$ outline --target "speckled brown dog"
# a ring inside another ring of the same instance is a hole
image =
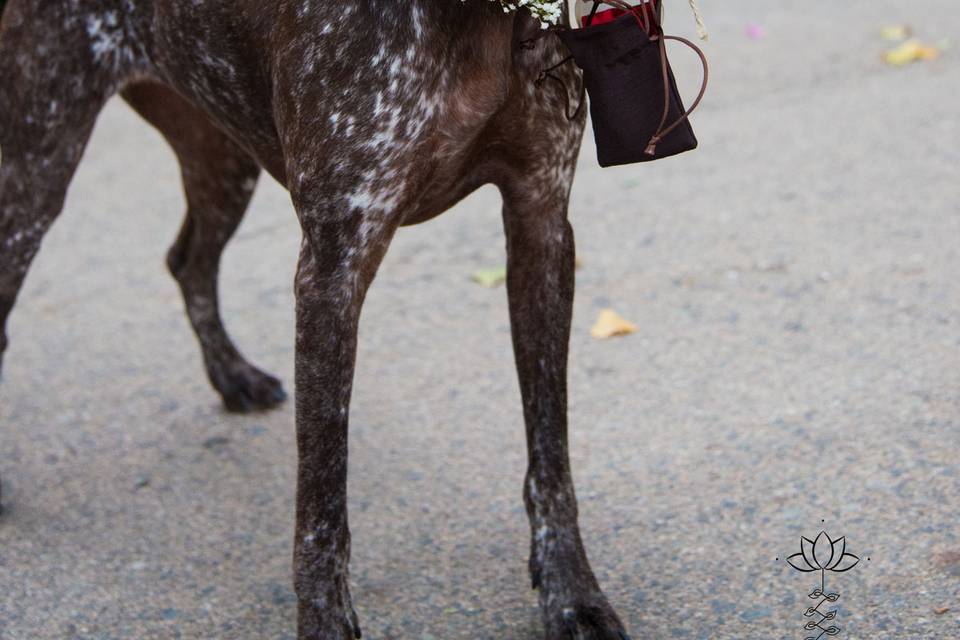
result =
[[[4,324],[43,236],[57,216],[95,120],[106,100],[117,91],[166,137],[179,157],[189,209],[168,260],[202,347],[209,377],[230,410],[271,407],[285,396],[278,381],[245,361],[224,330],[218,312],[216,279],[220,255],[244,213],[262,167],[289,189],[304,233],[297,277],[296,392],[299,460],[294,570],[301,640],[341,640],[361,635],[348,588],[349,535],[346,508],[347,422],[360,309],[367,289],[397,227],[433,218],[484,183],[497,184],[504,198],[510,313],[529,444],[529,468],[523,492],[532,528],[530,568],[540,601],[547,639],[624,639],[623,626],[598,587],[583,550],[567,452],[566,367],[573,289],[574,243],[567,217],[568,198],[584,121],[567,119],[560,85],[535,85],[538,73],[566,55],[553,36],[526,43],[539,27],[527,14],[508,15],[488,0],[295,0],[8,0],[0,29],[0,317]],[[570,64],[558,70],[576,101],[579,80]],[[0,333],[0,353],[8,341]]]

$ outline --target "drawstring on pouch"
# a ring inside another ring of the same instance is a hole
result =
[[[581,81],[577,108],[571,114],[570,109],[571,104],[569,88],[564,80],[552,72],[575,59],[572,54],[567,56],[557,63],[541,71],[534,81],[534,85],[539,88],[549,79],[559,84],[566,102],[564,113],[568,121],[576,120],[579,116],[586,101],[586,85]],[[535,36],[519,41],[520,49],[533,50],[537,42],[548,35],[557,33],[565,27],[559,26],[553,26],[540,30]]]
[[[542,71],[534,82],[537,87],[541,86],[546,79],[551,79],[559,84],[566,100],[566,106],[564,110],[565,115],[569,121],[576,120],[579,116],[585,103],[586,91],[586,87],[585,83],[581,82],[578,105],[571,115],[570,110],[570,96],[568,86],[564,80],[551,72],[566,64],[574,59],[573,55],[569,55],[558,63]]]

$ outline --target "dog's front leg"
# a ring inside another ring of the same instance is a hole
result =
[[[508,291],[513,342],[524,407],[529,464],[523,493],[532,529],[530,568],[534,588],[538,589],[547,640],[621,640],[626,638],[624,627],[602,593],[587,560],[579,531],[577,507],[568,454],[566,369],[574,288],[575,249],[572,230],[567,220],[567,186],[561,183],[552,188],[538,180],[525,185],[516,183],[503,190],[508,256]]]
[[[305,233],[296,280],[297,306],[296,382],[297,438],[299,457],[296,509],[295,586],[299,602],[299,640],[344,640],[361,637],[358,622],[351,603],[348,566],[350,551],[350,537],[347,519],[347,438],[348,409],[353,377],[359,316],[362,302],[393,231],[386,223],[373,223],[358,210],[330,221],[322,210],[297,205]]]

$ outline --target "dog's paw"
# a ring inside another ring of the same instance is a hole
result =
[[[586,580],[564,584],[550,584],[549,580],[541,587],[540,602],[545,631],[545,640],[630,640],[625,628],[620,619],[601,591]]]
[[[300,611],[298,640],[360,640],[363,636],[355,610],[351,608],[349,614],[345,614],[341,611],[306,612]]]
[[[222,396],[225,408],[230,412],[245,413],[272,408],[283,402],[287,397],[280,380],[248,365],[242,368],[219,372],[214,378],[214,384]]]
[[[593,602],[562,607],[558,611],[551,614],[546,621],[546,640],[630,640],[620,620],[606,601],[600,596],[600,602]]]
[[[301,632],[298,640],[360,640],[362,636],[359,626],[346,625],[329,626],[321,630]]]

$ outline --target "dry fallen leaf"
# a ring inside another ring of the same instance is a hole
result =
[[[500,268],[482,269],[474,272],[471,277],[474,281],[485,287],[492,288],[498,286],[506,280],[507,272],[506,267],[498,267]]]
[[[909,40],[894,48],[888,51],[884,55],[884,61],[888,64],[896,66],[902,66],[917,61],[932,60],[940,56],[940,50],[935,47],[925,45],[916,40]]]
[[[604,339],[612,337],[632,334],[637,332],[638,328],[633,324],[623,318],[611,309],[605,309],[600,312],[599,316],[591,331],[592,337],[596,339]]]
[[[937,607],[933,609],[933,612],[937,615],[942,615],[950,611],[950,608],[946,606],[941,606],[943,607]]]

